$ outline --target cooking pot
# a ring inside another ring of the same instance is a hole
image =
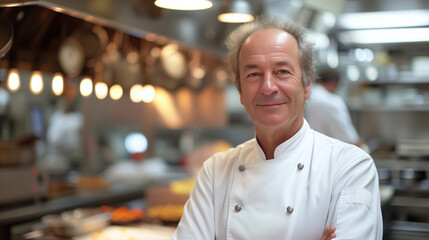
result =
[[[400,177],[403,187],[414,187],[418,185],[422,180],[426,179],[426,171],[422,170],[419,170],[411,168],[407,168],[400,170]]]
[[[10,49],[12,45],[13,39],[13,29],[12,25],[8,19],[0,15],[0,58],[4,57],[8,52]]]

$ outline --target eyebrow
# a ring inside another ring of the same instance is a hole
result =
[[[255,64],[246,64],[244,67],[245,71],[247,69],[255,69],[259,67]]]
[[[282,61],[277,62],[273,65],[278,66],[284,66],[289,67],[293,69],[294,69],[294,68],[291,62],[286,60],[282,60]],[[251,64],[247,64],[244,66],[244,70],[253,69],[259,68],[257,64],[253,64],[249,63]]]
[[[293,70],[293,66],[290,61],[283,60],[278,62],[277,63],[276,61],[275,66],[284,66],[291,67]]]

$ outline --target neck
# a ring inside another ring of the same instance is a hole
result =
[[[258,128],[258,126],[255,126],[256,136],[257,140],[265,155],[266,159],[273,159],[275,150],[278,146],[289,139],[297,133],[301,128],[303,124],[303,118],[300,118],[300,121],[298,123],[291,126],[280,128],[269,128],[271,129],[263,128]]]

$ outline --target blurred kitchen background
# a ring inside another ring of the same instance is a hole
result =
[[[224,40],[228,33],[242,23],[219,21],[218,15],[230,8],[242,13],[292,19],[308,28],[308,36],[315,44],[316,67],[328,66],[340,70],[342,79],[339,94],[346,100],[354,123],[361,137],[368,146],[379,171],[386,239],[429,239],[429,0],[211,0],[212,7],[202,10],[173,10],[156,6],[153,0],[72,0],[14,1],[0,0],[0,239],[32,239],[27,233],[37,228],[44,216],[80,208],[136,204],[148,214],[149,207],[169,203],[183,203],[192,184],[192,177],[207,157],[254,137],[253,127],[240,102],[229,71]]]

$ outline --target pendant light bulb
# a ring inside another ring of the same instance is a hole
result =
[[[53,78],[52,81],[52,92],[57,96],[61,95],[63,92],[64,88],[64,84],[63,75],[60,73],[56,73]]]
[[[122,97],[123,93],[123,89],[122,88],[119,84],[116,84],[114,85],[110,88],[109,93],[110,97],[114,100],[118,100]]]
[[[107,98],[106,97],[108,93],[108,87],[106,83],[102,82],[97,82],[95,85],[95,94],[97,98],[101,100],[105,98]]]
[[[34,71],[31,77],[30,82],[30,89],[33,94],[36,95],[40,94],[43,90],[43,79],[40,71]]]
[[[147,84],[149,85],[145,85],[142,89],[142,101],[146,103],[150,103],[151,102],[155,99],[156,93],[155,88],[151,85]]]
[[[138,103],[142,101],[142,85],[138,84],[136,84],[132,86],[130,90],[130,96],[131,100],[135,103]]]
[[[16,92],[20,87],[20,79],[19,74],[17,69],[11,69],[9,72],[9,74],[7,80],[7,86],[10,92]]]
[[[86,77],[81,81],[80,86],[80,92],[83,97],[89,97],[91,94],[93,89],[93,85],[92,80],[88,77]]]

